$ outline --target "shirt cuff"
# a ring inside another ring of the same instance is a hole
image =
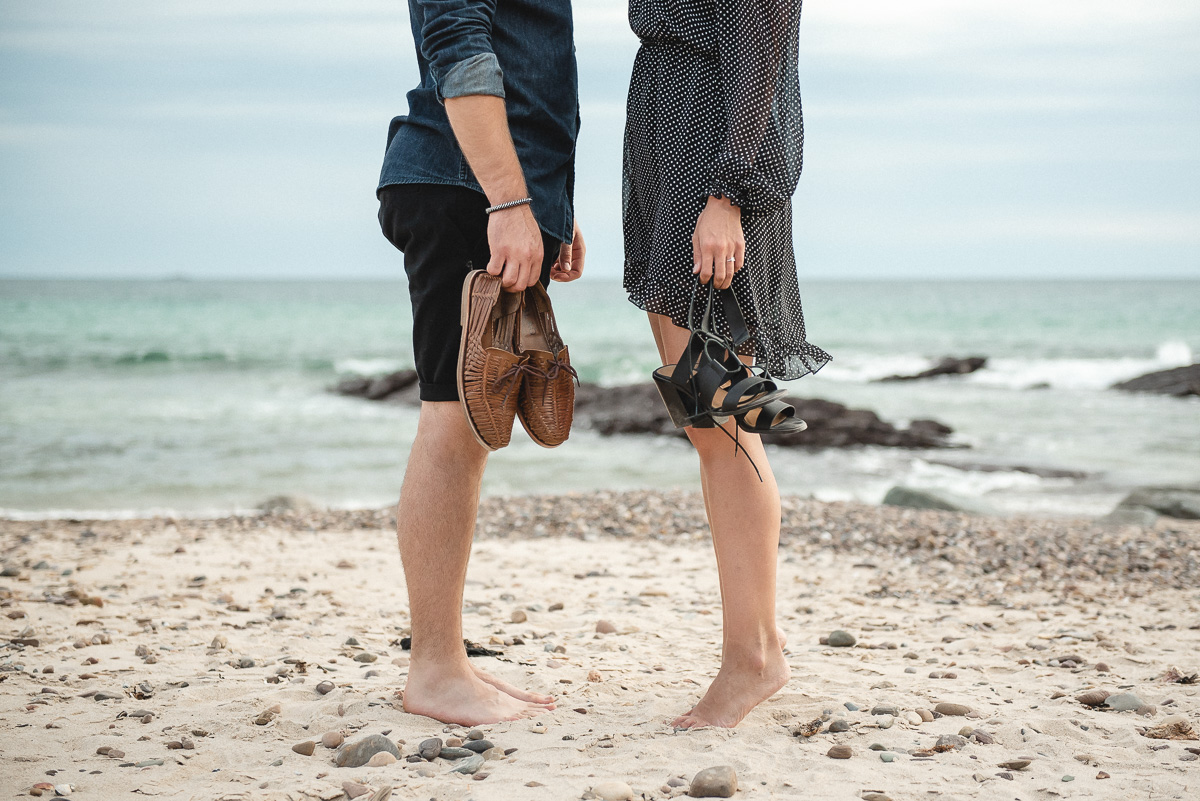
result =
[[[444,103],[446,98],[474,95],[489,95],[504,98],[503,72],[494,53],[484,52],[475,55],[453,64],[443,75],[437,83],[437,92],[439,100]]]

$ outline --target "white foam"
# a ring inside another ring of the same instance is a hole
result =
[[[380,358],[364,359],[347,358],[335,361],[334,370],[339,374],[366,376],[377,376],[392,373],[411,367],[410,363],[397,359]]]

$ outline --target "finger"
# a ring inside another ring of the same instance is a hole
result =
[[[512,292],[520,291],[519,284],[521,280],[521,266],[519,261],[512,257],[505,258],[502,279],[502,285],[505,290]]]
[[[734,271],[735,273],[739,271],[744,267],[745,251],[745,242],[737,242],[734,254],[735,259],[734,266]]]
[[[485,269],[491,275],[496,276],[502,273],[504,266],[504,260],[502,256],[497,253],[493,252]]]
[[[702,260],[701,248],[693,236],[693,266],[694,264],[693,274],[697,274],[701,273],[701,258]]]
[[[714,269],[713,254],[707,250],[702,250],[700,256],[700,270],[699,274],[701,283],[707,283],[712,280],[714,273]]]
[[[723,252],[722,259],[723,269],[721,289],[728,289],[731,284],[735,270],[736,258],[732,249]]]

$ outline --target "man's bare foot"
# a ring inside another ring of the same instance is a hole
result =
[[[477,677],[486,683],[507,694],[519,700],[529,702],[550,709],[554,709],[556,700],[554,696],[544,695],[521,689],[487,673],[472,664],[472,669]]]
[[[454,674],[432,672],[415,676],[411,671],[403,694],[403,705],[406,712],[429,717],[442,722],[471,726],[533,717],[547,711],[548,706],[519,699],[480,678],[473,670]]]
[[[692,710],[671,722],[674,728],[694,728],[707,726],[734,727],[753,709],[784,686],[790,675],[790,669],[782,653],[782,648],[768,650],[756,664],[743,663],[738,666],[724,664],[703,698]]]

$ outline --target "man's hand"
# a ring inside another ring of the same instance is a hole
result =
[[[734,274],[744,266],[745,242],[741,221],[741,209],[725,198],[709,197],[704,209],[699,216],[693,236],[693,248],[694,274],[698,274],[702,283],[712,280],[716,288],[724,289],[730,286]]]
[[[540,278],[544,252],[542,237],[537,223],[528,204],[496,211],[489,215],[488,226],[488,239],[491,258],[486,268],[487,272],[494,276],[502,276],[501,282],[504,289],[511,292],[520,292],[537,282]]]
[[[572,243],[562,243],[557,261],[551,268],[551,279],[558,282],[567,282],[572,281],[580,277],[583,271],[586,247],[577,219],[574,224]]]

